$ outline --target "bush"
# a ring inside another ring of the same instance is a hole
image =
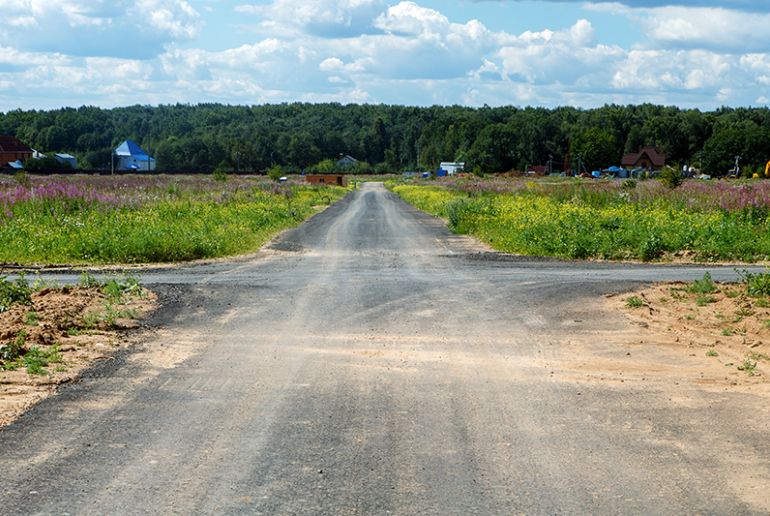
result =
[[[677,169],[672,167],[666,166],[660,173],[659,180],[669,188],[673,190],[680,186],[683,182],[683,178],[681,172]]]
[[[711,277],[710,273],[706,272],[702,278],[693,282],[688,288],[688,292],[701,295],[714,293],[717,289],[716,285]]]
[[[32,290],[25,278],[20,276],[14,281],[9,281],[7,277],[0,277],[0,313],[8,310],[12,305],[16,304],[31,305],[31,296]]]
[[[213,178],[217,181],[222,182],[226,182],[228,179],[228,174],[229,168],[226,162],[223,161],[216,167],[213,173]]]
[[[762,273],[752,273],[746,270],[742,271],[736,271],[740,275],[749,295],[757,297],[766,296],[770,296],[770,271]]]
[[[274,181],[279,181],[281,177],[284,177],[284,169],[280,165],[276,164],[271,166],[267,171],[267,176]]]
[[[656,259],[665,251],[662,239],[656,234],[651,234],[641,244],[639,251],[639,255],[642,260],[647,261]]]

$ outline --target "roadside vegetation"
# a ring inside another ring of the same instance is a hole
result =
[[[675,188],[655,180],[608,180],[596,181],[568,178],[529,179],[460,177],[436,181],[394,182],[389,185],[404,200],[429,213],[446,219],[450,228],[457,233],[473,235],[500,251],[518,254],[583,259],[662,261],[668,260],[753,262],[770,260],[770,181],[725,182],[688,181]]]
[[[703,356],[717,360],[725,367],[751,377],[762,376],[770,361],[770,271],[759,273],[737,270],[742,280],[738,283],[717,283],[707,273],[700,279],[687,283],[662,284],[622,297],[623,306],[629,316],[642,322],[644,327],[674,339],[677,346],[685,345],[690,349],[701,347]]]
[[[23,275],[13,280],[0,276],[0,372],[23,370],[30,375],[50,375],[56,372],[65,372],[69,367],[67,355],[71,352],[78,352],[78,344],[85,344],[76,338],[83,336],[104,335],[110,332],[132,326],[131,322],[140,317],[150,295],[134,277],[116,277],[101,283],[89,275],[84,274],[79,284],[74,286],[57,286],[41,281],[30,284]]]
[[[319,206],[329,205],[347,192],[343,188],[294,184],[278,184],[265,178],[234,178],[224,175],[216,179],[211,177],[127,176],[113,177],[65,176],[0,178],[0,263],[33,264],[93,264],[171,262],[226,256],[253,251],[281,230],[297,224],[316,212]]]
[[[156,296],[141,286],[138,278],[130,276],[116,276],[100,281],[85,273],[78,284],[64,286],[40,280],[29,281],[23,275],[14,279],[0,276],[0,427],[12,421],[33,404],[55,392],[56,386],[76,379],[82,371],[97,361],[113,357],[114,351],[130,342],[129,330],[139,327],[139,321],[156,307]]]

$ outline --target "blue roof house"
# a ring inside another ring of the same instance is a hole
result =
[[[122,171],[143,171],[147,172],[156,170],[156,160],[150,156],[137,144],[130,140],[126,140],[114,150],[115,160],[115,169]]]

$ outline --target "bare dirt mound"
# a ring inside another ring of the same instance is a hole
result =
[[[117,299],[104,293],[101,287],[62,287],[43,289],[30,295],[29,303],[13,304],[7,311],[0,313],[0,427],[9,423],[34,404],[56,392],[57,386],[77,379],[82,371],[98,360],[108,359],[114,351],[130,343],[129,329],[138,328],[138,320],[156,307],[156,296],[145,289],[138,289],[129,295],[122,295]]]
[[[764,297],[754,297],[747,294],[741,285],[695,282],[694,284],[676,283],[659,284],[643,290],[607,298],[612,310],[622,310],[639,328],[639,336],[647,340],[681,350],[691,357],[705,357],[711,364],[713,371],[719,371],[725,383],[736,386],[750,384],[767,383],[770,373],[770,301]]]

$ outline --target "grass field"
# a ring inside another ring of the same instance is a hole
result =
[[[217,181],[209,177],[138,176],[72,176],[28,177],[0,176],[0,263],[33,264],[98,264],[172,262],[225,256],[254,251],[281,230],[296,225],[316,212],[319,206],[328,205],[345,195],[346,189],[334,187],[312,187],[300,183],[279,185],[264,178],[233,177],[226,181]]]
[[[770,181],[736,183],[692,181],[672,190],[657,181],[532,180],[517,178],[450,178],[442,181],[424,181],[390,184],[391,188],[406,201],[427,212],[447,219],[451,229],[458,233],[474,235],[499,250],[519,254],[573,258],[628,259],[650,261],[682,258],[698,261],[732,261],[753,262],[770,260]]]

